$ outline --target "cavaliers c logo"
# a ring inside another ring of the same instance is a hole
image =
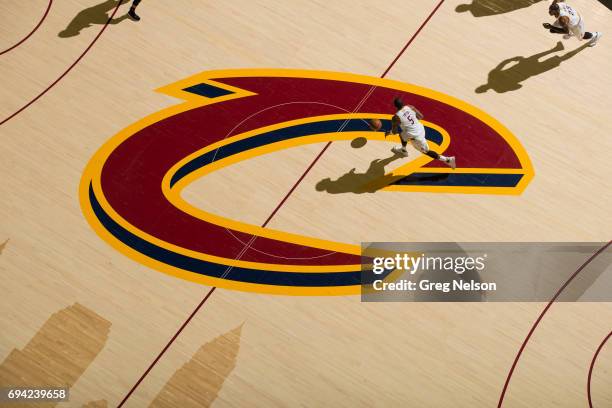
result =
[[[360,292],[360,246],[333,242],[272,230],[227,219],[194,207],[181,198],[181,190],[196,179],[237,162],[278,150],[310,143],[353,139],[358,136],[384,141],[384,133],[370,131],[366,119],[379,118],[389,129],[390,103],[394,97],[401,96],[426,114],[427,138],[432,149],[440,153],[448,152],[458,157],[458,168],[454,171],[426,156],[418,157],[384,177],[386,184],[377,188],[390,191],[492,194],[520,194],[533,177],[533,170],[527,154],[514,136],[498,122],[483,112],[454,98],[426,89],[389,80],[349,74],[290,70],[232,70],[204,72],[158,90],[186,101],[138,121],[109,140],[91,159],[83,175],[80,188],[80,201],[85,216],[97,233],[119,251],[152,268],[186,279],[213,286],[258,292],[305,295],[351,294]],[[245,244],[256,237],[259,251],[245,250]]]

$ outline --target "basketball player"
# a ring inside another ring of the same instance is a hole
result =
[[[133,20],[138,21],[140,20],[140,18],[136,13],[136,9],[139,4],[142,1],[140,0],[133,0],[133,2],[128,14]]]
[[[556,21],[552,24],[546,23],[543,24],[544,28],[548,29],[551,33],[560,34],[564,34],[564,38],[567,39],[573,36],[577,37],[580,40],[589,40],[588,46],[594,46],[602,35],[600,32],[584,32],[584,22],[582,18],[576,10],[561,0],[554,0],[549,7],[549,14],[555,17]]]
[[[398,110],[392,119],[392,130],[385,132],[385,137],[389,134],[396,134],[399,126],[400,133],[401,147],[396,147],[392,148],[392,152],[403,157],[407,157],[408,153],[406,149],[408,142],[416,149],[422,153],[434,159],[439,160],[451,167],[452,169],[456,169],[456,161],[454,156],[447,157],[430,150],[425,135],[425,128],[420,120],[424,118],[423,114],[413,106],[407,105],[399,98],[395,98],[393,104]]]

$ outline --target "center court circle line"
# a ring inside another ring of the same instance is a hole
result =
[[[223,140],[224,140],[231,136],[236,129],[249,120],[266,111],[284,106],[298,104],[313,104],[326,106],[334,108],[345,113],[351,113],[348,110],[335,105],[322,102],[310,101],[292,101],[294,102],[289,102],[278,104],[264,108],[250,115],[241,121],[236,125],[224,136]],[[250,249],[256,252],[278,259],[293,259],[297,260],[314,259],[318,259],[335,254],[337,251],[331,251],[327,254],[313,257],[297,257],[291,258],[272,254],[256,249],[258,248],[251,247]],[[225,228],[226,232],[238,242],[245,246],[248,244],[235,235],[227,228]],[[212,161],[216,160],[216,156],[221,147],[218,147],[215,151]]]
[[[138,380],[124,397],[116,408],[121,408],[173,343],[180,334],[215,291],[217,287],[212,287],[180,327]],[[263,228],[268,224],[278,211],[301,182],[322,156],[333,142],[328,142],[318,155],[314,159],[302,175],[262,225]],[[384,78],[431,19],[446,0],[440,0],[439,2],[419,28],[408,41],[380,77]],[[377,87],[373,86],[354,110],[358,110]],[[255,240],[257,236],[253,236],[247,247],[246,245],[243,251],[248,250],[250,246]]]

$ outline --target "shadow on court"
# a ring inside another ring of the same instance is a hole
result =
[[[77,36],[81,33],[81,31],[94,25],[102,25],[106,24],[110,17],[110,13],[119,3],[124,4],[130,0],[107,0],[107,1],[80,11],[69,24],[65,30],[62,31],[57,35],[61,38],[67,38]],[[126,14],[120,17],[112,19],[108,24],[117,24],[130,17]]]
[[[315,187],[317,191],[326,192],[330,194],[353,193],[357,194],[368,193],[373,193],[399,179],[405,176],[393,176],[391,175],[385,176],[385,166],[402,157],[398,155],[394,155],[385,159],[377,159],[372,161],[367,171],[363,173],[357,173],[355,167],[347,173],[334,180],[327,178],[323,179],[317,183]]]
[[[470,11],[474,17],[479,17],[495,15],[511,12],[519,9],[528,7],[543,0],[472,0],[472,4],[461,4],[454,10],[459,13]]]
[[[559,41],[556,46],[549,50],[527,57],[518,56],[504,60],[488,74],[488,83],[480,86],[474,91],[477,93],[483,93],[492,90],[501,93],[518,90],[523,87],[521,83],[530,78],[541,74],[558,67],[565,61],[571,58],[589,46],[586,44],[574,50],[561,55],[556,55],[540,61],[540,59],[550,54],[563,50],[565,46]],[[516,63],[513,65],[509,64]]]

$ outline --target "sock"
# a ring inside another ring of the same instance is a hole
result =
[[[559,34],[566,34],[564,29],[557,27],[553,26],[549,29],[550,33]]]
[[[437,153],[433,151],[429,150],[431,151],[426,152],[425,154],[430,157],[434,159],[441,159],[439,158],[444,156],[441,156]]]

